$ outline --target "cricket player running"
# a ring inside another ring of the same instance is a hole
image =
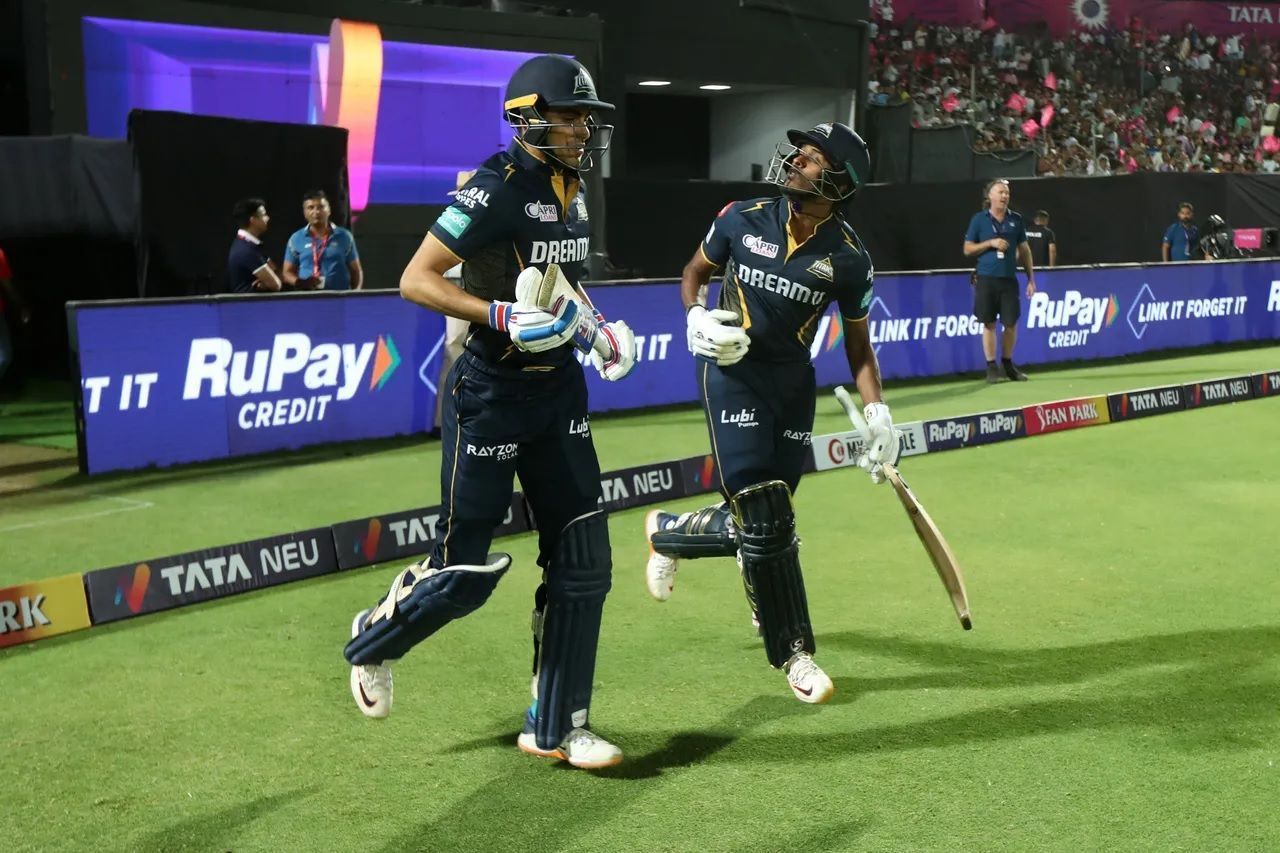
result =
[[[543,581],[535,596],[533,699],[517,742],[522,751],[591,769],[621,762],[620,749],[587,729],[602,608],[611,584],[611,553],[604,513],[599,509],[600,473],[589,425],[585,379],[573,347],[592,353],[596,334],[609,340],[609,358],[593,353],[592,362],[607,381],[624,378],[635,365],[635,338],[623,322],[604,323],[581,291],[546,311],[515,301],[518,278],[538,280],[553,261],[573,283],[579,279],[587,253],[589,226],[579,175],[608,147],[613,126],[598,124],[594,114],[614,108],[598,99],[590,74],[574,59],[546,54],[527,61],[511,76],[504,110],[517,135],[508,149],[487,159],[435,222],[401,278],[401,295],[420,306],[471,322],[464,352],[449,373],[442,410],[442,531],[428,559],[399,572],[381,602],[356,614],[344,655],[352,667],[350,686],[358,708],[369,717],[386,717],[392,706],[392,677],[387,665],[438,630],[483,605],[512,562],[509,554],[488,554],[493,532],[508,511],[515,473],[537,517]],[[441,274],[462,260],[463,288],[451,284]]]
[[[870,175],[869,152],[863,140],[846,125],[821,124],[809,131],[790,130],[775,151],[766,180],[782,187],[783,198],[733,202],[722,209],[682,274],[681,295],[687,315],[688,343],[695,356],[714,456],[726,502],[678,516],[659,510],[648,513],[645,530],[652,548],[645,575],[651,596],[663,602],[672,594],[679,559],[736,555],[770,665],[784,669],[791,689],[803,703],[823,703],[832,696],[834,685],[813,659],[815,644],[799,560],[792,499],[810,448],[815,406],[815,376],[809,353],[820,319],[833,300],[840,306],[847,359],[864,405],[871,438],[859,464],[881,483],[880,463],[897,461],[901,447],[882,393],[878,364],[866,325],[875,274],[870,258],[839,209]],[[703,305],[708,279],[722,266],[726,268],[716,310]]]

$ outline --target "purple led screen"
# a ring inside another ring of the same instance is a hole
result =
[[[308,35],[86,17],[82,21],[88,133],[94,137],[125,138],[127,117],[131,109],[165,110],[231,118],[315,124],[319,121],[321,71],[328,63],[328,36]],[[512,131],[501,116],[505,84],[516,67],[536,54],[451,46],[383,42],[383,68],[369,202],[387,204],[446,203],[459,171],[468,170],[509,143]]]

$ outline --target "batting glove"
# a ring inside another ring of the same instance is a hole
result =
[[[736,364],[746,355],[750,342],[746,331],[739,326],[724,325],[739,320],[738,315],[732,311],[717,309],[709,311],[701,305],[693,305],[687,313],[687,341],[689,349],[695,356],[713,361],[720,366]]]

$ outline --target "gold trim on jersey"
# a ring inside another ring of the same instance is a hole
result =
[[[710,264],[717,269],[723,265],[723,263],[718,263],[708,257],[706,253],[704,244],[700,243],[699,246],[699,251],[706,262]]]
[[[551,185],[561,205],[563,222],[567,222],[572,202],[576,196],[580,187],[580,182],[575,179],[566,179],[565,175],[556,173],[550,176]]]
[[[787,208],[787,218],[784,224],[784,228],[787,238],[787,251],[783,262],[789,261],[790,257],[800,248],[817,234],[819,229],[834,216],[834,210],[826,217],[816,224],[812,233],[802,241],[797,243],[790,229],[790,223],[792,216],[790,205]]]
[[[504,183],[517,172],[517,168],[514,164],[508,163],[504,168],[504,174],[503,179]]]
[[[825,306],[818,306],[812,315],[800,328],[796,334],[797,340],[807,348],[811,346],[813,341],[811,335],[806,341],[806,331],[815,323],[822,313]],[[814,328],[816,332],[816,324]]]

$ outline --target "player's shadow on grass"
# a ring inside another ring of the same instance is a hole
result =
[[[663,734],[618,733],[628,758],[618,767],[590,773],[556,763],[516,755],[515,732],[505,731],[456,744],[446,752],[463,753],[493,749],[506,753],[502,775],[455,802],[436,806],[437,816],[391,840],[382,849],[387,852],[411,850],[490,851],[501,850],[557,850],[580,841],[609,818],[630,808],[634,800],[661,787],[663,775],[705,762],[731,746],[754,727],[807,710],[788,696],[759,696],[707,725],[703,731],[672,733],[658,746]],[[866,829],[857,823],[816,829],[815,847],[797,849],[840,849],[837,840]],[[794,837],[785,846],[794,848]]]
[[[201,812],[172,824],[155,829],[138,840],[134,849],[145,851],[169,851],[181,849],[233,849],[233,841],[243,828],[266,815],[314,793],[318,789],[308,786],[235,804],[213,812]]]
[[[871,656],[897,657],[932,670],[888,678],[837,678],[837,697],[845,703],[870,692],[930,689],[1010,689],[1095,682],[1082,697],[1020,702],[912,723],[853,730],[833,738],[765,737],[759,747],[779,760],[809,761],[837,752],[854,753],[909,750],[1085,730],[1138,730],[1165,734],[1174,745],[1191,752],[1262,745],[1266,738],[1265,725],[1274,723],[1280,688],[1266,670],[1280,658],[1280,625],[1236,629],[1208,630],[1116,640],[1089,645],[1019,650],[980,650],[965,646],[849,632],[822,635],[818,643],[853,649]],[[1097,681],[1108,676],[1123,676],[1123,680]]]

